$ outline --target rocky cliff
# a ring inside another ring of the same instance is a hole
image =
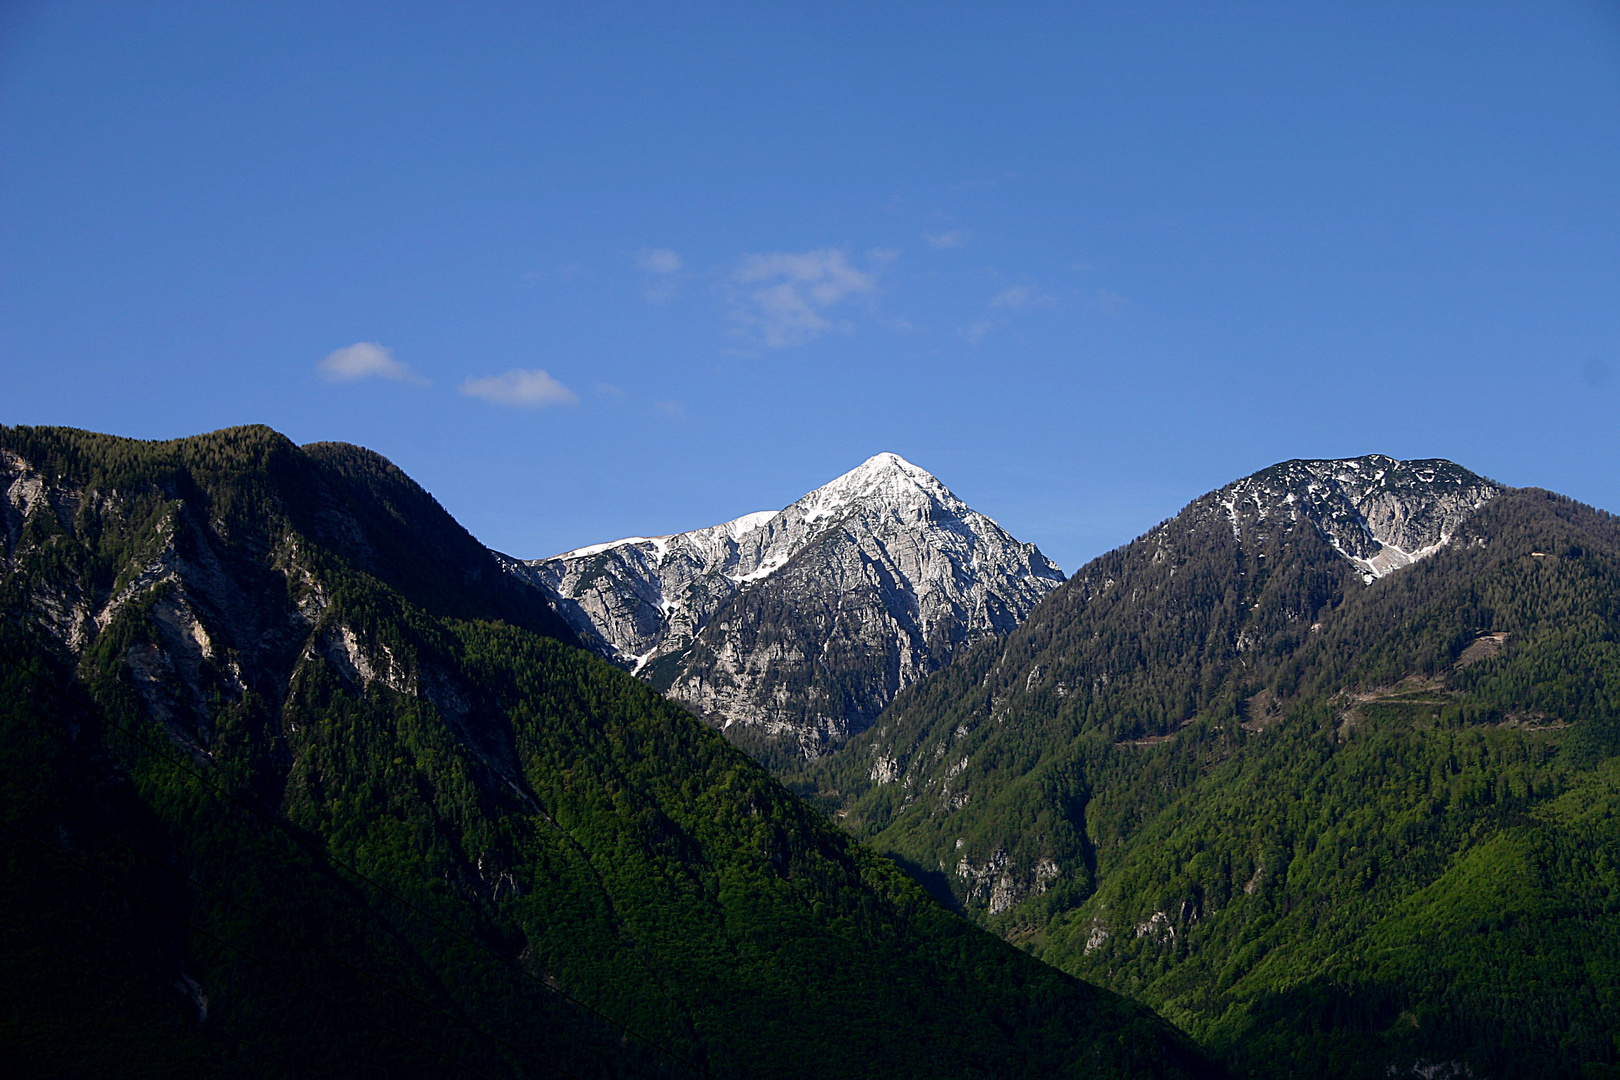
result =
[[[782,753],[814,758],[866,727],[899,690],[946,663],[964,646],[1012,630],[1038,601],[1063,581],[1062,573],[1032,545],[1018,542],[992,520],[966,506],[929,472],[885,452],[777,512],[756,513],[696,532],[595,545],[529,563],[507,560],[508,569],[545,589],[563,618],[596,650],[694,708],[766,758]]]
[[[1332,547],[1359,570],[1367,583],[1434,553],[1450,542],[1460,524],[1503,489],[1450,462],[1441,460],[1400,461],[1380,454],[1350,459],[1287,461],[1242,479],[1199,501],[1210,509],[1223,509],[1240,541],[1245,526],[1263,535],[1270,527],[1305,522],[1313,526]]]

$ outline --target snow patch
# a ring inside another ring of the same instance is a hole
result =
[[[641,544],[654,542],[654,538],[640,537],[630,537],[608,542],[590,545],[551,556],[550,559],[572,559],[588,557],[605,551],[624,546]]]

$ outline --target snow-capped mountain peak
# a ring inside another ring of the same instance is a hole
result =
[[[647,677],[711,715],[792,735],[810,752],[860,729],[900,689],[947,661],[956,649],[991,634],[1008,633],[1064,576],[1033,545],[1021,544],[988,518],[964,504],[932,474],[896,454],[885,451],[777,511],[753,513],[706,529],[660,537],[632,537],[508,567],[546,590],[558,612],[603,655]],[[874,663],[881,676],[867,694],[815,689],[849,653],[890,658]],[[735,616],[753,629],[728,636],[739,603],[750,613]]]
[[[935,476],[894,453],[884,452],[869,458],[859,466],[811,492],[789,507],[784,513],[800,512],[807,524],[836,516],[849,506],[879,504],[886,507],[913,505],[933,501],[957,513],[968,510]]]
[[[942,483],[930,472],[891,452],[883,452],[868,459],[860,465],[823,486],[818,491],[875,492],[903,491],[909,488],[919,488],[935,493],[950,494]]]

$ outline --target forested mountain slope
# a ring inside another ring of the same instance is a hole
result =
[[[897,869],[822,820],[721,738],[629,676],[575,647],[538,594],[509,576],[419,488],[377,455],[341,444],[298,447],[263,427],[153,444],[50,428],[0,428],[0,509],[6,568],[0,580],[0,927],[0,1052],[13,1075],[436,1077],[1192,1076],[1209,1073],[1195,1047],[1145,1009],[1040,964],[941,909]]]
[[[1018,542],[993,521],[964,504],[933,475],[894,454],[883,452],[775,513],[761,512],[691,533],[614,541],[523,564],[502,556],[510,570],[542,588],[586,644],[680,700],[766,763],[785,768],[835,749],[870,724],[898,691],[944,665],[965,646],[1012,630],[1041,599],[1061,583],[1064,575],[1032,545]]]
[[[1620,521],[1542,490],[1503,490],[1446,462],[1289,462],[1206,496],[1136,541],[1085,566],[1003,641],[989,642],[899,697],[874,728],[801,779],[803,789],[980,921],[1058,966],[1147,1001],[1202,1040],[1240,1076],[1608,1076],[1620,1047],[1620,564]]]

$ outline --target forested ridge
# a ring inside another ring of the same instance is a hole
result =
[[[149,444],[60,429],[0,428],[6,574],[0,586],[0,801],[5,813],[0,1053],[27,1075],[416,1076],[1210,1076],[1198,1049],[1146,1009],[1042,965],[943,910],[891,863],[826,822],[720,737],[634,679],[579,650],[538,596],[511,578],[420,489],[375,454],[335,444],[299,448],[264,427]]]
[[[1085,566],[1015,631],[902,694],[869,732],[795,781],[797,788],[907,866],[939,896],[1048,962],[1154,1005],[1243,1076],[1612,1076],[1620,1053],[1620,671],[1620,521],[1542,490],[1515,490],[1486,501],[1439,552],[1371,582],[1318,529],[1282,513],[1236,509],[1213,493],[1136,541]]]
[[[475,1076],[1211,1075],[1189,1032],[1236,1077],[1611,1077],[1620,1063],[1620,520],[1551,493],[1497,488],[1446,462],[1417,463],[1420,474],[1472,500],[1439,549],[1409,567],[1384,562],[1352,533],[1299,516],[1296,462],[1242,481],[1277,498],[1241,501],[1226,488],[1078,572],[1005,639],[989,641],[897,697],[872,728],[788,782],[806,803],[681,709],[579,648],[537,593],[510,575],[421,489],[376,454],[340,444],[297,446],[261,427],[153,444],[61,429],[0,428],[6,575],[0,585],[0,802],[5,811],[0,1053],[30,1075]],[[923,888],[1025,953],[947,913]]]

